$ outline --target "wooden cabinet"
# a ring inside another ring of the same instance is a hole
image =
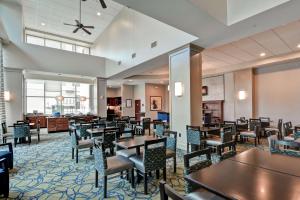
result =
[[[107,105],[110,106],[117,106],[121,105],[122,101],[121,103],[121,97],[109,97],[111,98],[107,98]]]
[[[212,125],[222,123],[224,119],[223,118],[224,115],[223,110],[223,100],[217,100],[215,101],[203,101],[202,107],[203,111],[203,120],[205,125]]]
[[[31,128],[36,128],[36,125],[39,120],[40,122],[41,129],[42,128],[47,128],[47,120],[46,116],[41,115],[39,116],[26,116],[26,120],[30,122],[28,123],[32,123],[36,124]]]
[[[49,117],[48,119],[47,117],[48,128],[48,132],[53,132],[64,131],[68,131],[69,127],[69,122],[68,118],[62,117]]]

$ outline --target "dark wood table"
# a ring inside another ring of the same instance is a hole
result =
[[[256,148],[254,148],[247,151],[241,153],[231,158],[230,159],[230,160],[257,167],[282,173],[294,176],[300,177],[300,158],[289,156],[278,154],[271,154],[271,153],[267,151],[263,151]]]
[[[204,137],[206,138],[208,134],[213,135],[220,136],[220,128],[214,127],[200,127],[200,131],[204,133]]]
[[[140,147],[144,146],[144,142],[147,141],[152,140],[156,140],[157,138],[152,136],[148,136],[144,135],[146,136],[135,136],[134,138],[122,141],[116,142],[114,142],[116,145],[124,149],[131,149],[136,148],[137,152],[137,155],[140,155]]]
[[[108,127],[104,128],[94,128],[85,130],[92,136],[90,137],[101,137],[103,134],[105,130],[110,129],[118,129],[115,127]]]
[[[228,199],[251,200],[300,200],[300,178],[298,177],[254,166],[231,160],[226,160],[217,164],[190,174],[184,178],[193,183]]]

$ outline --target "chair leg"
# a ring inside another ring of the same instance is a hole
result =
[[[126,180],[129,180],[129,170],[126,170]]]
[[[104,198],[107,198],[107,176],[104,176]]]
[[[76,163],[78,163],[78,149],[76,149]]]
[[[29,146],[31,143],[31,137],[29,135],[28,140]]]
[[[147,195],[147,180],[148,176],[147,178],[147,173],[144,173],[144,194]]]
[[[19,139],[15,138],[14,139],[14,144],[15,148],[17,144],[17,140]]]
[[[255,138],[255,146],[257,146],[257,138]]]
[[[72,148],[72,159],[74,159],[74,148]]]
[[[38,142],[40,142],[40,134],[38,134]]]
[[[156,170],[156,179],[159,179],[159,177],[160,173],[159,175],[159,170]]]
[[[91,147],[90,150],[90,155],[92,155],[93,151],[93,147]]]
[[[134,174],[134,168],[132,168],[131,171],[131,184],[132,188],[135,188],[135,184],[134,181],[135,183]]]
[[[173,163],[174,173],[176,173],[176,155],[173,159]]]
[[[187,153],[189,153],[189,143],[187,143]]]
[[[163,168],[163,180],[166,181],[166,168]]]
[[[98,188],[98,172],[99,171],[95,170],[95,187]]]

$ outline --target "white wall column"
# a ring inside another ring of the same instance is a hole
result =
[[[10,100],[6,103],[5,108],[6,106],[6,112],[7,120],[6,118],[7,125],[12,125],[18,120],[23,120],[24,114],[24,103],[23,86],[24,88],[23,81],[23,73],[21,69],[5,68],[5,91],[8,91],[10,95]]]
[[[135,116],[134,99],[134,86],[132,85],[125,85],[125,84],[121,86],[121,90],[122,106],[122,116],[128,116],[133,117]],[[126,101],[127,99],[130,100],[131,98],[132,102],[132,106],[131,107],[127,107],[126,105]]]
[[[187,45],[169,54],[169,58],[170,82],[170,112],[170,120],[171,130],[178,131],[178,148],[186,149],[186,125],[202,126],[202,60],[201,52],[203,49],[194,45]],[[175,96],[175,84],[177,83],[182,84],[183,88],[183,92],[182,96]]]
[[[96,79],[97,85],[97,112],[98,116],[105,117],[107,117],[107,85],[107,81],[106,79],[97,77],[97,81]]]

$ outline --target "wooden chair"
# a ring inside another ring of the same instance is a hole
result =
[[[284,129],[284,133],[283,140],[292,141],[294,140],[293,134],[294,132],[293,127],[291,122],[287,122],[283,124]]]
[[[191,147],[191,151],[198,150],[200,147],[200,149],[205,146],[205,141],[203,140],[202,139],[201,131],[199,126],[188,126],[187,124],[186,128],[187,132],[187,153],[191,152],[190,151],[190,145]]]
[[[176,172],[176,157],[177,141],[177,132],[175,131],[164,131],[164,134],[162,135],[166,136],[167,140],[166,155],[166,159],[174,158],[173,159],[173,170],[175,174]]]
[[[30,145],[31,141],[30,128],[28,124],[26,123],[22,123],[18,124],[14,124],[13,130],[14,130],[13,134],[14,140],[14,146],[16,147],[18,139],[20,141],[26,138],[27,136],[28,140],[28,144]]]
[[[98,187],[98,180],[99,174],[103,180],[104,194],[104,198],[107,198],[107,186],[108,176],[113,174],[122,173],[125,171],[128,173],[130,170],[132,188],[134,188],[134,172],[133,163],[125,157],[121,156],[106,157],[105,148],[103,144],[103,143],[99,145],[95,145],[94,153],[95,157],[95,185],[97,189]]]
[[[300,143],[292,141],[282,140],[278,140],[277,136],[273,135],[268,137],[269,147],[271,153],[276,153],[290,156],[299,157],[300,157],[300,150],[299,152],[300,147]],[[299,150],[294,150],[297,149]]]
[[[166,180],[166,138],[162,138],[155,140],[145,141],[144,148],[144,153],[143,155],[139,155],[133,156],[129,158],[134,164],[138,174],[139,174],[144,177],[144,194],[148,193],[147,189],[148,179],[148,174],[152,172],[153,171],[163,170],[163,179]]]
[[[236,153],[236,142],[234,141],[229,141],[231,142],[227,142],[222,144],[218,146],[217,150],[218,156],[220,161],[227,159],[236,155],[237,151]]]
[[[30,134],[33,135],[37,135],[38,139],[38,142],[40,142],[40,120],[38,120],[36,125],[36,129],[34,130],[30,130]]]
[[[92,155],[93,150],[93,146],[94,142],[90,139],[85,140],[81,140],[81,139],[77,134],[77,132],[75,128],[71,134],[71,138],[72,154],[72,159],[74,159],[74,149],[76,152],[76,163],[78,163],[78,155],[79,149],[85,149],[89,148],[90,150],[90,155]]]
[[[254,139],[255,145],[256,147],[258,142],[259,145],[260,141],[261,128],[258,124],[256,127],[255,125],[253,132],[252,130],[248,131],[244,131],[240,133],[240,137],[242,142],[245,142],[246,140],[246,139],[250,138]]]
[[[13,133],[8,132],[6,122],[2,122],[1,124],[2,130],[3,136],[2,134],[3,139],[3,143],[6,143],[7,141],[7,139],[12,139],[13,137]]]

